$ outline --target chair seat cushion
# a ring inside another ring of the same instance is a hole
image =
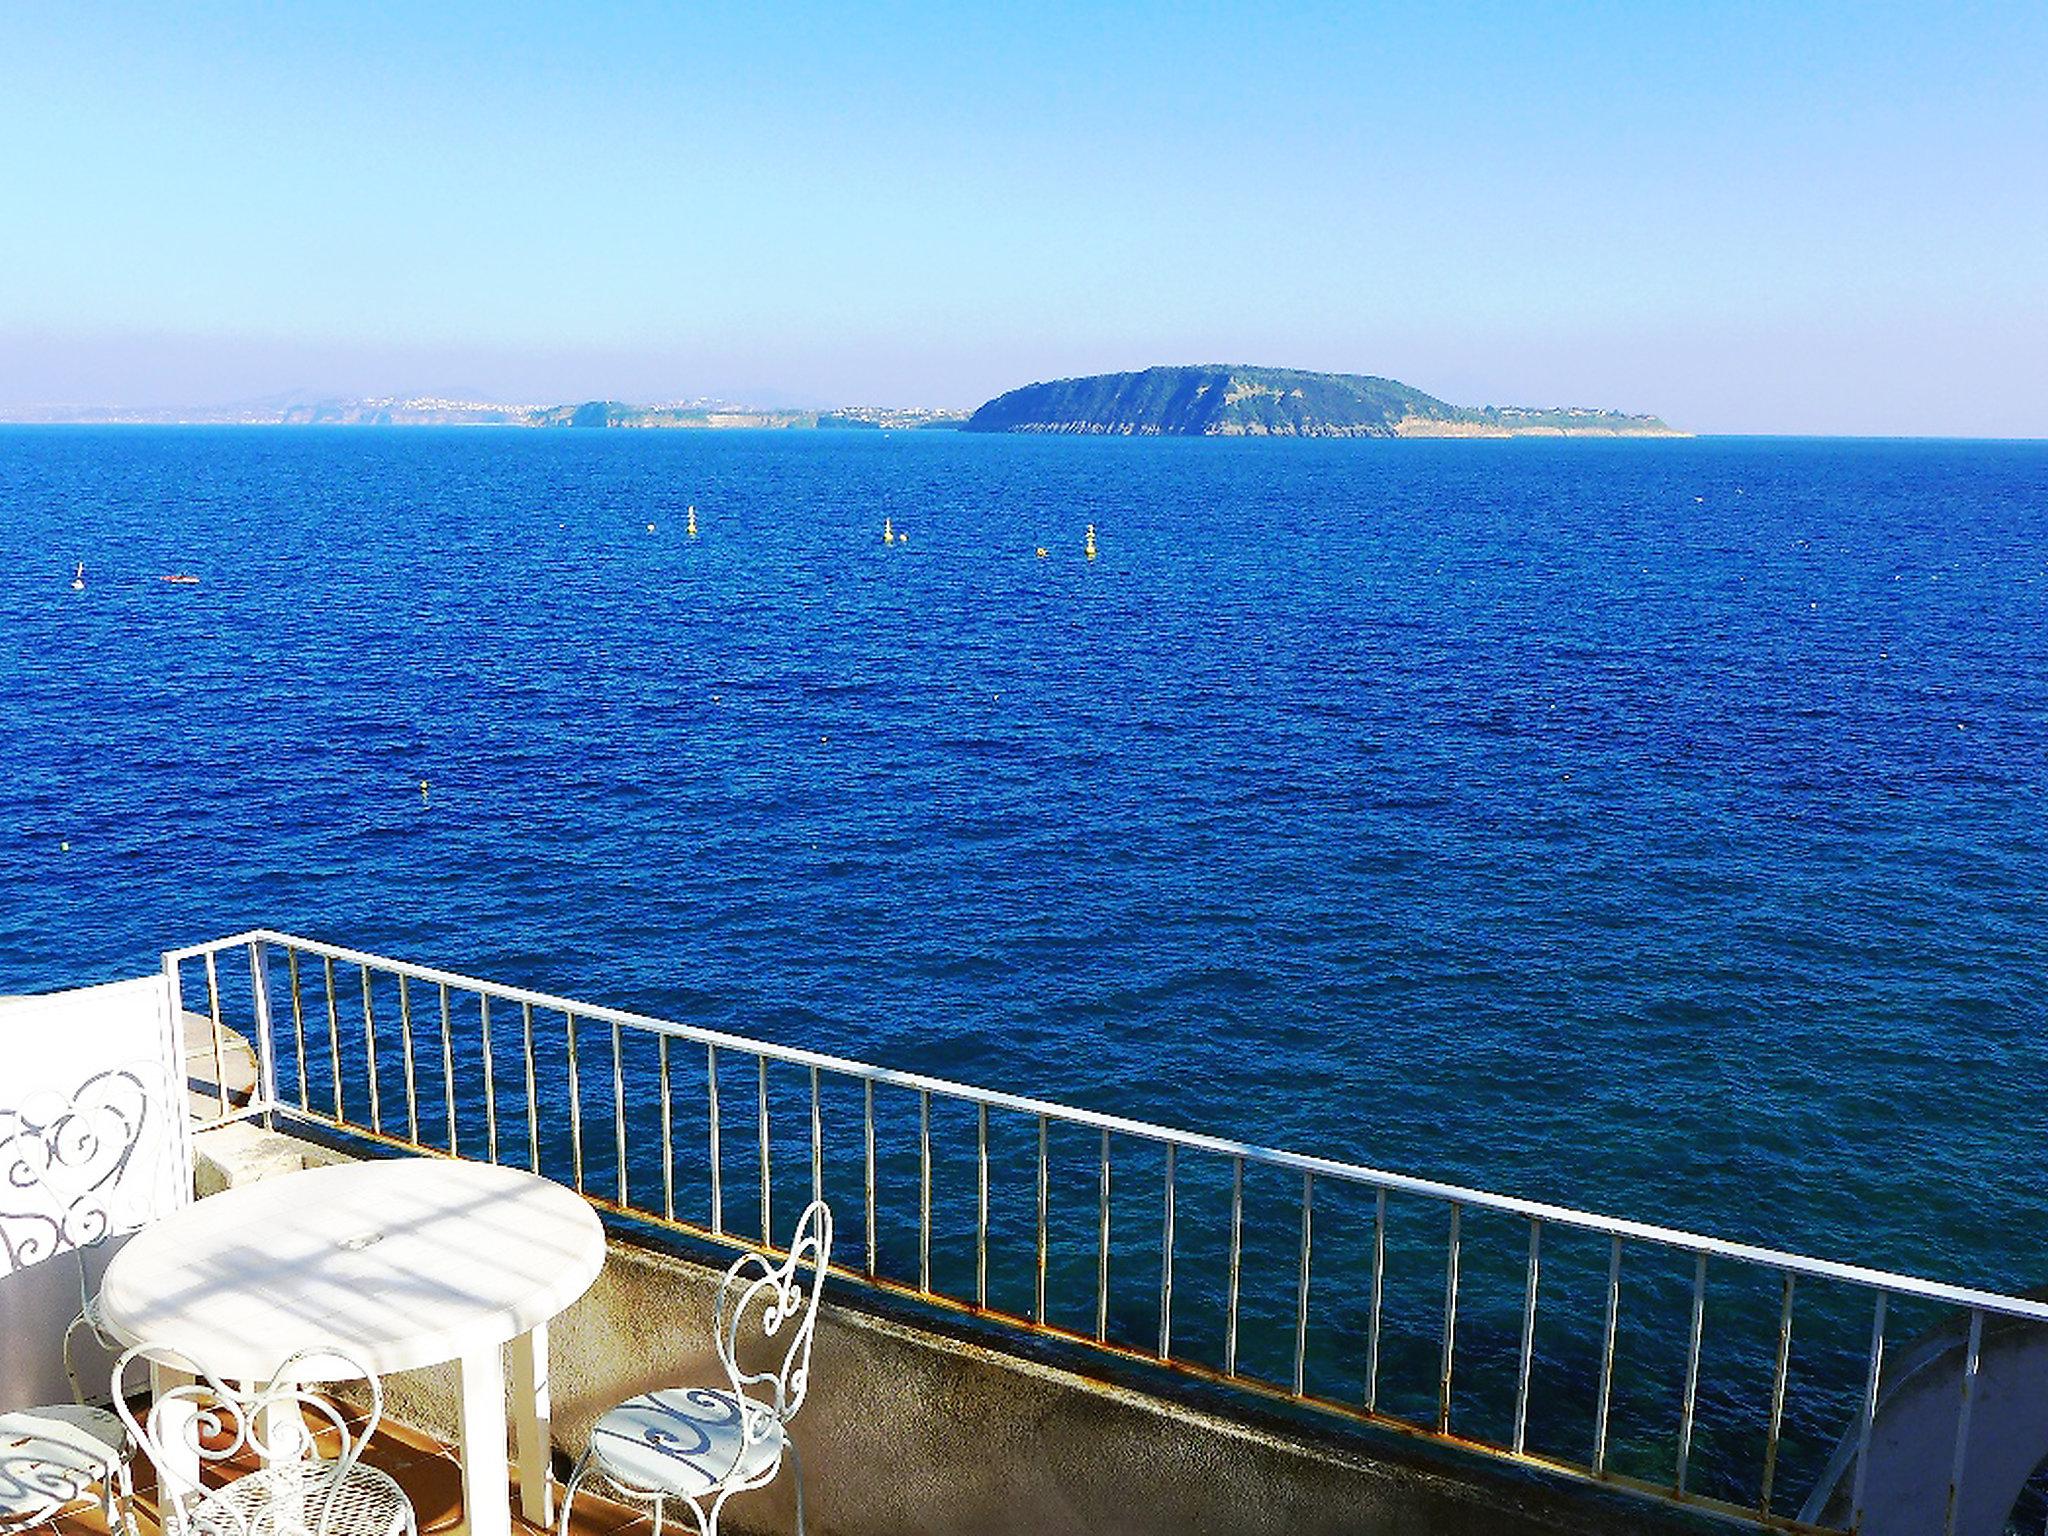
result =
[[[754,1487],[774,1477],[786,1443],[783,1428],[766,1407],[735,1398],[730,1392],[692,1388],[659,1390],[630,1399],[605,1413],[594,1427],[590,1449],[605,1475],[626,1489],[649,1494],[705,1495],[722,1487]],[[752,1440],[742,1433],[743,1422],[753,1428]]]
[[[313,1461],[292,1463],[243,1475],[197,1503],[189,1515],[193,1529],[208,1536],[298,1536],[315,1530],[326,1536],[395,1536],[416,1526],[411,1508],[400,1486],[385,1472],[357,1463],[340,1479],[337,1464]]]
[[[109,1411],[65,1403],[0,1414],[0,1523],[41,1517],[88,1496],[130,1458],[129,1436],[117,1416]]]

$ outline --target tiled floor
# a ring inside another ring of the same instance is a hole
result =
[[[460,1514],[460,1471],[451,1446],[430,1436],[387,1419],[363,1454],[363,1461],[395,1477],[412,1503],[423,1536],[454,1529]],[[572,1536],[637,1536],[652,1529],[645,1515],[585,1492],[578,1495],[571,1527]],[[153,1478],[146,1457],[136,1463],[138,1494],[137,1522],[142,1536],[158,1536],[159,1528],[154,1519]],[[58,1519],[50,1536],[109,1536],[104,1517],[96,1510]],[[540,1530],[519,1518],[514,1486],[514,1536]]]

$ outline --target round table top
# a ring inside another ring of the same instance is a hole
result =
[[[99,1295],[108,1330],[127,1343],[173,1348],[202,1370],[224,1379],[266,1381],[284,1359],[308,1347],[337,1346],[378,1374],[444,1362],[511,1340],[564,1310],[588,1289],[603,1265],[605,1235],[594,1209],[572,1191],[522,1171],[451,1160],[410,1158],[343,1164],[273,1177],[205,1198],[137,1232],[109,1264]]]

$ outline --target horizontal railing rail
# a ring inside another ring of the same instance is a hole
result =
[[[547,1169],[567,1117],[567,1181],[603,1209],[719,1242],[774,1247],[774,1176],[780,1154],[771,1125],[770,1063],[808,1077],[810,1196],[824,1194],[827,1139],[820,1090],[828,1083],[859,1088],[863,1260],[834,1270],[865,1285],[1311,1408],[1768,1528],[1858,1529],[1885,1362],[1888,1306],[1960,1311],[1971,1317],[1944,1536],[1953,1536],[1985,1316],[2048,1324],[2048,1303],[1144,1122],[598,1005],[261,928],[163,955],[175,1000],[189,964],[203,967],[217,1066],[217,1097],[201,1123],[280,1114],[412,1149]],[[1753,1407],[1764,1425],[1749,1498],[1702,1490],[1696,1457],[1712,1266],[1774,1283]],[[1814,1390],[1819,1403],[1846,1412],[1849,1435],[1828,1468],[1848,1485],[1815,1487],[1796,1513],[1781,1495],[1800,1284],[1862,1294],[1869,1333],[1855,1372]],[[1595,1239],[1598,1345],[1574,1383],[1592,1396],[1584,1458],[1531,1446],[1546,1240]],[[1616,1400],[1622,1386],[1624,1254],[1648,1250],[1674,1272],[1656,1279],[1683,1316],[1682,1387],[1670,1424],[1634,1434],[1629,1456],[1669,1464],[1668,1479],[1617,1466]],[[1525,1228],[1518,1321],[1493,1347],[1514,1388],[1494,1434],[1463,1427],[1457,1392],[1461,1287],[1468,1235],[1480,1221]],[[1342,1399],[1309,1390],[1318,1201],[1338,1190],[1370,1198],[1369,1292],[1339,1342],[1362,1356],[1362,1383]],[[1035,1203],[1030,1215],[1029,1311],[991,1304],[991,1116],[1015,1118],[1035,1133]],[[1287,1175],[1293,1296],[1258,1298],[1285,1339],[1286,1370],[1262,1374],[1245,1359],[1248,1174]],[[1127,1273],[1115,1199],[1118,1146],[1151,1147],[1162,1160],[1145,1252],[1156,1255],[1155,1340],[1135,1347],[1112,1329],[1112,1268]],[[1177,1256],[1186,1245],[1190,1190],[1220,1199],[1226,1172],[1229,1206],[1220,1277],[1221,1360],[1175,1346]],[[933,1105],[963,1105],[974,1113],[973,1261],[949,1288],[935,1264]],[[1088,1133],[1093,1191],[1093,1328],[1051,1321],[1052,1290],[1085,1277],[1087,1266],[1053,1222],[1051,1132]],[[916,1278],[889,1274],[879,1255],[878,1191],[887,1169],[907,1172],[913,1150],[878,1141],[877,1089],[915,1098]],[[678,1216],[676,1046],[703,1051],[705,1221]],[[741,1233],[726,1222],[735,1120],[726,1079],[734,1062],[754,1064],[751,1119],[760,1226]],[[221,957],[245,951],[257,1086],[242,1103],[229,1091]],[[1394,1316],[1390,1263],[1434,1244],[1441,1306],[1426,1330]],[[1381,1391],[1399,1328],[1405,1356],[1433,1364],[1432,1403],[1398,1407]],[[1388,1199],[1440,1207],[1448,1219],[1441,1243],[1394,1238]],[[647,1167],[647,1136],[657,1139],[655,1189],[634,1186],[635,1162]],[[652,1041],[656,1059],[629,1069],[628,1042]],[[462,1125],[464,1104],[485,1123]],[[385,989],[381,1045],[377,988]]]

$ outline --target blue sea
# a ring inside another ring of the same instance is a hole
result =
[[[2004,1289],[2048,1282],[2041,1190],[2048,1105],[2048,444],[1796,440],[1387,442],[1030,439],[952,434],[0,428],[0,993],[141,974],[164,948],[262,925],[883,1064],[1547,1200]]]

